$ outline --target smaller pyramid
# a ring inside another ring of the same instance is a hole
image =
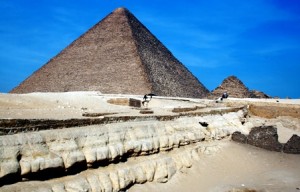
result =
[[[230,76],[223,80],[223,81],[221,85],[211,92],[209,98],[220,97],[221,97],[223,93],[228,92],[226,93],[230,96],[228,97],[239,98],[270,98],[270,96],[269,96],[263,92],[255,90],[250,90],[246,87],[242,81],[235,76]]]
[[[255,90],[250,90],[249,94],[250,92],[250,98],[271,98],[271,97],[263,92]]]
[[[221,97],[224,92],[227,92],[229,96],[229,97],[240,98],[248,98],[250,97],[249,90],[244,84],[244,83],[235,76],[230,76],[223,80],[223,83],[210,93],[216,97]]]

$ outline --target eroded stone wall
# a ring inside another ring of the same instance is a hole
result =
[[[40,187],[48,191],[71,191],[71,188],[85,189],[94,188],[101,184],[101,189],[106,187],[114,191],[126,188],[135,183],[140,183],[154,180],[160,182],[166,182],[182,166],[189,167],[191,159],[196,159],[198,154],[206,151],[215,150],[215,147],[197,146],[197,144],[203,144],[213,140],[219,140],[228,137],[232,132],[237,131],[246,132],[248,127],[247,123],[241,123],[245,112],[241,111],[224,114],[207,115],[200,117],[185,117],[163,122],[155,120],[151,121],[115,123],[103,125],[97,125],[56,130],[50,130],[2,136],[0,138],[0,159],[1,163],[0,168],[0,181],[7,186],[0,188],[7,191],[17,189],[21,191],[28,191],[34,182],[31,181],[9,185],[8,179],[15,178],[14,183],[24,179],[33,180],[40,179],[47,180],[34,185],[36,190]],[[120,164],[126,161],[133,161],[132,166],[127,165],[115,171],[110,170],[111,163],[116,163]],[[160,153],[170,151],[174,152],[172,156],[154,158]],[[178,150],[184,146],[192,146],[190,150]],[[48,180],[53,177],[59,178],[59,181]],[[198,122],[205,122],[208,124],[203,126]],[[75,173],[80,174],[75,176],[66,176]],[[188,155],[181,155],[184,151]],[[145,171],[147,165],[149,172]],[[139,160],[143,156],[143,161]],[[29,187],[19,187],[20,185]],[[132,159],[137,159],[136,162]]]

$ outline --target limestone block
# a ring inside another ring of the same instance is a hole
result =
[[[139,165],[142,167],[143,171],[145,174],[147,181],[151,181],[149,182],[153,181],[156,169],[156,162],[154,161],[146,161],[148,162],[144,162]]]
[[[122,144],[120,143],[110,146],[108,146],[109,151],[109,155],[110,159],[114,160],[115,159],[119,157],[123,156],[124,152],[124,148]]]
[[[103,191],[108,192],[112,192],[113,190],[112,182],[111,181],[108,175],[108,174],[100,172],[96,173],[98,174],[98,176],[100,183],[103,188],[102,192]]]
[[[20,171],[20,167],[19,163],[17,159],[20,153],[20,150],[18,146],[13,146],[4,144],[6,145],[2,146],[0,144],[0,178],[7,175],[17,173]],[[3,140],[2,143],[3,145]],[[7,144],[9,144],[8,142]]]
[[[92,173],[86,175],[86,179],[88,182],[90,186],[92,192],[101,192],[103,188],[101,185],[101,184],[97,175]]]
[[[168,149],[169,147],[169,137],[167,136],[163,136],[165,135],[159,137],[160,147],[161,150]]]
[[[152,140],[153,146],[153,151],[155,152],[159,151],[160,146],[159,139],[157,136],[152,136],[154,137],[150,138]]]
[[[120,190],[119,179],[118,173],[114,171],[113,171],[109,173],[109,177],[111,181],[112,185],[113,191],[118,191]]]
[[[77,150],[75,151],[70,151],[72,152],[67,151],[62,154],[62,156],[64,163],[65,168],[67,169],[71,167],[75,164],[79,162],[81,162],[85,161],[85,157],[83,153],[81,151]]]
[[[176,134],[172,134],[171,136],[170,134],[168,141],[169,139],[169,144],[168,144],[170,148],[177,147],[179,146],[179,141],[176,136]]]
[[[78,176],[72,179],[70,179],[64,182],[65,187],[65,191],[67,192],[71,192],[86,191],[91,191],[91,189],[90,185],[87,180],[83,177]]]
[[[141,150],[142,154],[149,154],[149,152],[153,151],[153,144],[151,140],[149,139],[146,140],[145,138],[143,141],[142,139],[142,148]]]
[[[64,167],[64,164],[62,158],[53,154],[47,154],[47,155],[40,157],[34,156],[36,157],[25,157],[20,160],[21,174],[21,175],[25,175],[31,172],[37,172],[50,168],[55,168]]]
[[[173,160],[176,166],[176,170],[180,170],[184,167],[180,156],[179,155],[175,155],[173,158]]]
[[[127,153],[138,154],[141,152],[142,148],[142,144],[141,142],[136,140],[131,140],[133,141],[129,141],[125,142],[124,147],[124,149]]]
[[[85,157],[88,165],[91,165],[96,162],[109,159],[110,154],[109,153],[109,148],[105,146],[106,147],[102,147],[96,148],[97,147],[91,148],[84,148],[83,151]]]
[[[0,169],[0,178],[1,178],[7,175],[13,174],[17,174],[19,172],[20,168],[18,161],[15,159],[7,159],[5,160],[1,160]]]
[[[167,169],[168,167],[168,179],[169,181],[174,174],[175,176],[175,174],[177,171],[176,165],[174,160],[172,158],[168,158],[167,160],[166,158]]]
[[[92,165],[93,163],[97,161],[97,156],[96,152],[97,154],[97,149],[95,148],[84,148],[83,151],[84,156],[85,156],[86,161],[88,165]]]
[[[69,168],[75,164],[79,162],[85,161],[85,157],[82,151],[80,151],[76,143],[73,139],[63,139],[61,140],[57,140],[59,141],[49,143],[49,150],[56,154],[57,154],[62,157],[63,161],[64,161],[64,165],[66,169]]]
[[[133,171],[135,176],[135,182],[139,184],[145,183],[147,180],[146,174],[144,173],[143,168],[139,165],[137,165],[133,167]]]
[[[183,165],[184,166],[188,168],[192,167],[192,158],[191,153],[187,152],[183,153],[185,154],[180,155],[181,160]]]
[[[164,183],[168,181],[168,167],[165,160],[163,159],[157,161],[157,164],[154,177],[154,181],[162,183]]]
[[[131,185],[136,182],[135,180],[135,176],[132,170],[128,168],[124,168],[126,169],[122,169],[118,170],[119,182],[120,189],[122,189],[126,188],[126,187]]]
[[[52,186],[52,192],[66,192],[64,183],[58,182],[56,184],[55,182]]]

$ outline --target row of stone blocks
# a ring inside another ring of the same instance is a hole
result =
[[[8,182],[11,178],[15,178],[14,182],[25,178],[29,180],[61,173],[61,176],[79,172],[88,168],[95,168],[99,167],[134,156],[142,156],[169,150],[194,143],[214,139],[219,139],[230,135],[230,131],[226,127],[230,118],[221,121],[218,128],[202,126],[199,122],[205,117],[184,117],[170,121],[150,121],[117,123],[102,125],[97,125],[57,130],[49,130],[1,136],[0,143],[0,148],[1,152],[0,157],[0,182],[4,183]],[[209,116],[207,122],[226,117],[219,115]],[[240,113],[232,113],[236,120],[239,125]],[[230,122],[230,126],[236,126]]]
[[[272,151],[282,152],[286,153],[295,154],[300,154],[300,138],[299,136],[294,134],[287,142],[288,143],[280,143],[278,140],[277,128],[273,126],[258,126],[260,127],[256,127],[252,128],[248,135],[245,135],[240,132],[234,132],[232,135],[232,140],[235,141],[242,143],[248,144],[265,149]]]

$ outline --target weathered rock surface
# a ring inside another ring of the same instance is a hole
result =
[[[199,147],[185,155],[179,154],[169,157],[165,160],[158,158],[157,163],[143,165],[149,167],[150,173],[143,171],[138,167],[133,170],[135,177],[125,174],[126,170],[121,171],[118,175],[123,174],[122,179],[112,172],[104,173],[102,169],[113,162],[127,161],[133,157],[140,158],[145,155],[155,154],[161,151],[168,151],[177,149],[181,146],[193,145],[204,141],[219,140],[228,137],[232,132],[246,128],[239,120],[244,116],[242,109],[241,111],[224,114],[209,115],[196,117],[183,117],[167,121],[153,121],[132,122],[114,123],[103,125],[96,125],[58,130],[49,130],[16,134],[12,135],[0,136],[0,179],[1,183],[7,182],[6,178],[12,176],[16,178],[38,179],[56,177],[60,177],[65,178],[64,175],[77,173],[84,174],[85,171],[94,171],[100,174],[102,178],[100,184],[96,181],[87,182],[87,179],[78,178],[74,179],[70,175],[71,181],[63,184],[42,184],[43,187],[50,187],[54,190],[72,188],[80,188],[87,189],[94,186],[90,183],[97,183],[108,190],[113,189],[119,189],[121,185],[125,187],[134,183],[141,183],[153,180],[160,182],[165,182],[178,170],[183,166],[188,167],[192,166],[192,158],[197,159],[197,153],[211,154],[215,151],[215,147]],[[100,178],[100,176],[93,176],[89,174],[86,177],[90,179]],[[200,122],[207,122],[208,126],[201,126]],[[9,185],[4,189],[12,189]]]
[[[251,130],[247,138],[247,143],[251,145],[266,149],[272,151],[276,151],[280,152],[282,149],[282,145],[280,142],[279,144],[277,130],[275,127],[271,126],[265,126],[267,127],[262,126],[260,127],[255,127],[252,129]]]
[[[256,127],[252,128],[249,134],[249,135],[242,134],[241,132],[237,131],[232,134],[232,140],[241,143],[248,144],[265,149],[272,151],[282,152],[287,153],[296,154],[300,154],[300,138],[299,136],[294,134],[285,144],[279,142],[278,139],[277,128],[276,128],[272,126],[259,126],[261,127]]]
[[[233,133],[232,136],[232,140],[237,142],[246,144],[247,142],[247,136],[238,131],[237,131]]]
[[[296,154],[300,154],[300,137],[297,135],[293,135],[284,146],[283,148],[283,152],[286,153]]]
[[[184,151],[171,155],[167,154],[134,163],[135,164],[128,162],[132,165],[124,166],[118,166],[118,165],[106,168],[98,169],[93,169],[87,170],[74,176],[68,176],[63,178],[42,182],[31,182],[19,183],[9,186],[5,186],[1,188],[1,191],[22,191],[26,192],[33,191],[56,191],[60,192],[77,191],[118,191],[128,188],[134,184],[141,184],[147,182],[158,182],[162,183],[166,182],[179,170],[192,167],[194,161],[199,160],[199,155],[211,155],[218,152],[221,147],[215,144],[209,145],[196,145],[191,147],[187,147]]]

